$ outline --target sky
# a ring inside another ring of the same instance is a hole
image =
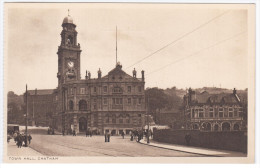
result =
[[[116,64],[116,26],[117,28],[118,60],[122,65],[125,72],[131,75],[134,67],[137,71],[137,77],[141,77],[141,70],[145,70],[145,87],[170,88],[174,86],[185,89],[189,87],[193,88],[210,87],[232,88],[243,89],[248,88],[248,54],[247,11],[240,9],[229,9],[227,4],[224,8],[218,6],[198,5],[152,4],[85,4],[76,5],[72,4],[31,4],[27,3],[9,7],[6,11],[5,31],[7,42],[7,53],[5,59],[5,67],[7,71],[7,83],[8,91],[13,91],[17,94],[25,93],[25,85],[28,84],[28,89],[53,89],[57,87],[58,58],[57,53],[61,39],[60,34],[62,30],[61,23],[68,14],[68,9],[78,32],[78,41],[81,47],[81,78],[84,79],[86,69],[91,72],[91,77],[96,78],[99,67],[104,77]]]

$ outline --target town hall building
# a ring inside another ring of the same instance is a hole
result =
[[[141,129],[145,123],[144,116],[146,111],[145,100],[145,84],[144,71],[141,71],[140,76],[142,78],[137,78],[138,74],[134,68],[132,75],[129,75],[123,71],[122,65],[119,63],[106,75],[102,76],[102,71],[98,68],[98,78],[91,78],[91,72],[86,71],[84,79],[81,79],[80,64],[81,47],[77,40],[78,33],[76,30],[76,25],[73,21],[72,17],[69,15],[63,19],[61,35],[61,42],[57,52],[58,58],[58,70],[57,75],[58,81],[58,85],[56,89],[44,90],[28,90],[28,110],[29,120],[32,124],[43,123],[39,125],[50,126],[62,132],[68,133],[74,130],[78,133],[85,133],[88,129],[98,134],[104,134],[105,131],[109,131],[113,134],[120,134],[123,130],[127,135],[131,129]]]

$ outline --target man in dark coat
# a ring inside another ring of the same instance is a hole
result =
[[[30,145],[32,138],[30,134],[29,134],[28,139]]]
[[[188,132],[185,136],[185,140],[187,145],[189,146],[190,144],[191,136]]]

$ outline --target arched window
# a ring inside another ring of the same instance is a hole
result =
[[[206,122],[202,124],[202,130],[207,131],[211,131],[211,124]]]
[[[233,130],[238,131],[239,131],[239,124],[237,123],[235,124],[234,125]]]
[[[194,130],[198,130],[199,128],[198,124],[193,124],[193,128]]]
[[[79,110],[87,110],[87,102],[84,100],[80,100],[79,103]]]
[[[70,36],[68,36],[68,44],[73,44],[73,38],[70,34]]]
[[[230,131],[230,123],[226,122],[225,121],[222,125],[222,131]]]
[[[70,100],[69,103],[69,110],[73,110],[74,106],[74,104],[72,100]]]

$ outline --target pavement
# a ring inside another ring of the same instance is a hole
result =
[[[212,149],[195,147],[180,145],[163,143],[159,142],[161,143],[152,140],[151,139],[149,144],[148,145],[146,140],[145,138],[141,140],[140,143],[144,145],[151,146],[159,148],[172,150],[175,151],[179,151],[188,153],[193,154],[197,154],[202,156],[219,157],[247,157],[247,154],[240,152],[231,151]]]
[[[16,144],[12,138],[8,144],[7,143],[8,147],[7,145],[8,151],[7,149],[8,153],[8,156],[42,156],[42,154],[36,151],[29,146],[30,147],[24,147],[18,148]]]

